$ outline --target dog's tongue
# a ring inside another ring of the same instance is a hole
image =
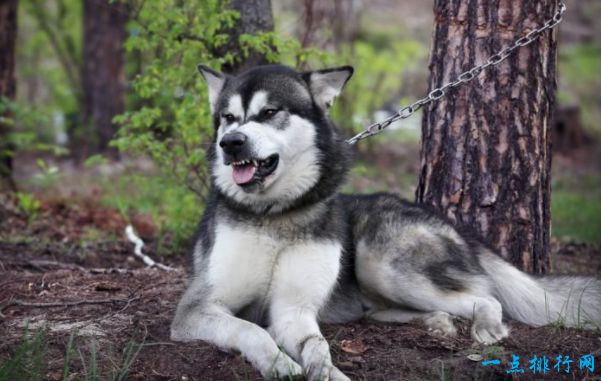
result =
[[[256,167],[252,164],[248,164],[240,166],[233,166],[233,179],[237,185],[241,185],[247,183],[251,181],[256,171]]]

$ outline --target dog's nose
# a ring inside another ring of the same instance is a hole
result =
[[[247,139],[246,135],[239,132],[233,132],[227,134],[223,136],[219,144],[222,149],[226,153],[230,155],[235,155],[241,151]]]

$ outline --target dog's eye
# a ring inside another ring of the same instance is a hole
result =
[[[226,113],[228,114],[223,114],[222,116],[226,121],[227,123],[231,123],[235,121],[236,119],[234,115],[230,113]]]
[[[262,111],[263,115],[267,117],[271,117],[278,113],[279,111],[278,109],[274,108],[269,108]]]

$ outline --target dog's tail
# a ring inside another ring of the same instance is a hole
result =
[[[492,281],[494,295],[501,303],[505,314],[514,319],[533,326],[540,326],[555,323],[571,327],[594,328],[601,328],[601,280],[591,277],[569,276],[556,276],[534,277],[520,271],[487,249],[481,257],[481,263]]]

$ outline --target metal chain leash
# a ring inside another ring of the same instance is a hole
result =
[[[395,121],[407,118],[426,105],[440,98],[445,95],[447,89],[456,87],[469,82],[488,67],[497,65],[510,56],[514,51],[535,41],[543,32],[554,27],[562,21],[562,16],[566,9],[565,3],[560,2],[554,16],[537,29],[532,30],[524,36],[515,40],[513,44],[490,56],[485,63],[476,66],[460,74],[455,80],[433,90],[425,97],[411,104],[400,109],[397,113],[382,121],[370,125],[362,132],[347,140],[347,143],[354,144],[358,141],[377,134],[381,132]]]

